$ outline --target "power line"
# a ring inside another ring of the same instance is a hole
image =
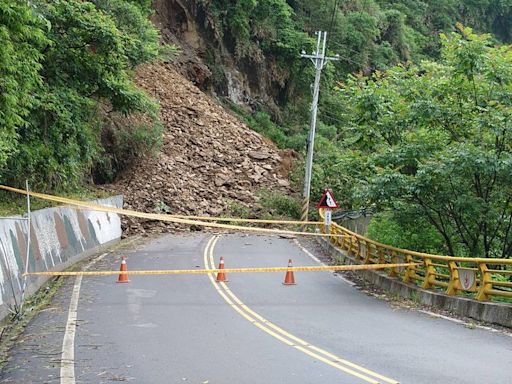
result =
[[[362,52],[353,49],[344,44],[336,42],[335,40],[331,40],[329,44],[335,48],[341,49],[345,51],[348,51],[355,54],[361,54]],[[363,65],[363,64],[353,61],[353,62],[358,64]],[[347,58],[345,58],[348,60],[351,60]]]
[[[359,66],[362,67],[364,67],[368,65],[361,62],[356,61],[347,57],[343,56],[337,54],[336,57],[339,58],[339,61],[346,61]]]
[[[340,60],[348,61],[349,62],[359,66],[364,67],[367,65],[360,62],[356,61],[355,61],[346,57],[342,56],[339,56]]]
[[[345,124],[346,122],[334,117],[333,116],[328,114],[324,112],[323,112],[320,118],[321,120],[325,120],[323,119],[326,118],[332,122],[336,122]]]
[[[329,31],[329,35],[331,35],[333,27],[337,17],[338,8],[339,4],[339,0],[335,0],[334,3],[333,11],[330,24]]]

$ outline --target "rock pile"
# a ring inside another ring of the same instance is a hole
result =
[[[156,64],[139,69],[137,73],[137,84],[159,101],[161,108],[161,119],[164,125],[163,145],[157,157],[146,158],[123,175],[118,182],[108,188],[125,195],[125,208],[149,212],[164,212],[176,214],[216,216],[226,214],[233,205],[242,205],[258,210],[258,191],[264,188],[290,194],[288,176],[292,154],[288,152],[279,152],[273,143],[251,130],[166,64]],[[161,231],[173,225],[160,222],[151,222],[125,217],[123,222],[125,234]]]

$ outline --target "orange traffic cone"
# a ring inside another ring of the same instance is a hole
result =
[[[128,275],[127,273],[120,273],[118,279],[117,283],[125,283],[129,282]],[[122,259],[120,268],[120,272],[127,272],[126,256],[122,256]]]
[[[217,282],[228,282],[226,274],[223,272],[218,272],[216,279]],[[224,258],[222,257],[220,257],[219,269],[224,269]]]
[[[286,273],[284,283],[283,281],[283,285],[296,285],[294,277],[294,272],[289,270]],[[289,259],[288,265],[288,269],[292,267],[292,261],[293,260]]]

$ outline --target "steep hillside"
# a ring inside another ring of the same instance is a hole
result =
[[[309,86],[314,77],[310,63],[300,57],[301,50],[312,52],[316,42],[313,32],[320,30],[327,31],[329,36],[327,45],[332,54],[339,53],[341,58],[324,75],[323,89],[324,95],[329,93],[334,82],[354,72],[370,73],[376,69],[382,70],[402,62],[439,58],[440,47],[438,35],[455,30],[457,21],[481,33],[492,32],[499,41],[510,42],[512,38],[512,3],[500,0],[387,0],[349,1],[327,0],[316,1],[296,0],[228,1],[224,0],[154,0],[152,4],[155,11],[153,19],[166,41],[174,43],[183,50],[177,64],[179,71],[201,88],[254,111],[267,111],[276,121],[290,123],[297,114],[292,112],[292,120],[282,110],[299,105],[299,114],[310,101]],[[308,116],[302,115],[299,124]],[[327,113],[331,107],[325,106]]]
[[[136,82],[161,104],[161,120],[164,125],[163,146],[157,157],[148,157],[125,172],[117,183],[107,187],[125,195],[126,207],[149,212],[156,211],[180,214],[209,215],[220,215],[227,212],[230,207],[243,205],[251,208],[253,212],[258,210],[258,192],[263,189],[278,190],[285,194],[290,193],[287,177],[291,167],[291,152],[278,152],[276,146],[248,128],[167,64],[154,64],[138,69]],[[125,219],[125,233],[157,231],[169,224],[138,221]]]

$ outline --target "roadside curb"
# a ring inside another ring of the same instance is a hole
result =
[[[399,280],[390,277],[380,272],[368,270],[369,271],[359,271],[358,274],[365,280],[372,284],[389,292],[400,296],[404,298],[416,301],[420,304],[442,310],[451,312],[458,315],[491,324],[502,326],[508,328],[512,328],[512,308],[510,305],[491,302],[481,302],[462,297],[449,296],[442,293],[426,290],[414,285],[405,283]],[[324,239],[317,239],[318,243],[338,262],[346,264],[359,264],[356,260]]]

